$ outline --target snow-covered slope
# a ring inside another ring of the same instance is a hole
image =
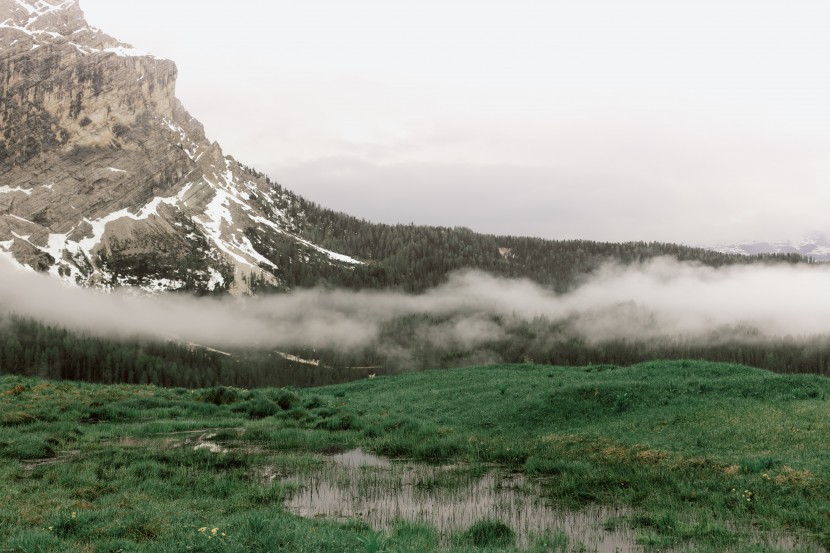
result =
[[[291,197],[262,175],[239,164],[206,138],[202,125],[187,113],[175,96],[176,67],[172,62],[153,57],[88,26],[76,0],[0,0],[0,149],[0,256],[76,284],[102,286],[131,285],[149,289],[188,289],[247,293],[252,278],[279,286],[279,262],[284,251],[300,249],[309,261],[352,267],[361,261],[316,246],[296,236],[298,213]]]

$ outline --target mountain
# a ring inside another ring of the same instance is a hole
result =
[[[225,154],[217,143],[207,140],[203,126],[189,114],[175,96],[176,64],[140,51],[88,25],[76,0],[0,0],[0,256],[74,284],[107,288],[125,285],[146,289],[242,294],[324,284],[357,288],[390,286],[418,292],[445,280],[449,271],[473,267],[508,277],[526,277],[562,290],[610,259],[625,264],[664,254],[714,265],[752,262],[756,259],[675,245],[643,242],[621,244],[480,235],[469,230],[401,225],[377,225],[322,208],[300,197]],[[796,262],[801,258],[785,255],[764,260]]]
[[[277,285],[273,262],[258,252],[246,232],[254,232],[262,246],[298,246],[325,262],[347,266],[360,262],[314,246],[295,236],[289,215],[291,201],[262,176],[244,167],[206,138],[202,125],[187,113],[175,96],[176,65],[137,50],[88,25],[76,0],[0,0],[0,129],[0,251],[21,263],[82,285],[136,285],[148,288],[189,288],[246,292],[250,275]]]
[[[713,246],[709,248],[720,253],[746,255],[769,254],[796,254],[822,262],[830,262],[830,242],[824,234],[817,232],[810,234],[799,240],[761,241],[724,245]]]

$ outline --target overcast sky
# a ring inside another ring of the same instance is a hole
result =
[[[825,0],[545,0],[291,0],[79,0],[91,24],[135,46],[178,62],[178,96],[227,152],[313,201],[375,221],[465,226],[484,232],[563,238],[678,241],[696,244],[798,236],[813,230],[830,231],[830,3]]]

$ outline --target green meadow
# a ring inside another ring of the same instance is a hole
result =
[[[520,539],[519,530],[496,518],[484,518],[447,534],[423,522],[402,519],[385,528],[373,528],[360,513],[336,518],[298,516],[286,504],[302,490],[301,477],[331,463],[329,455],[356,449],[425,466],[449,467],[423,486],[450,490],[493,471],[526,478],[549,507],[572,513],[602,507],[616,513],[597,520],[599,533],[625,531],[632,541],[620,550],[651,551],[825,551],[830,542],[830,380],[820,376],[776,374],[744,366],[693,361],[645,363],[627,367],[496,366],[421,372],[311,389],[162,388],[136,385],[97,385],[8,376],[0,377],[0,552],[316,552],[521,551],[566,553],[593,549],[554,525]]]

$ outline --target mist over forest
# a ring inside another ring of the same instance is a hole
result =
[[[529,280],[500,278],[477,270],[452,273],[446,283],[418,294],[391,291],[315,288],[253,298],[211,298],[169,293],[149,295],[122,290],[105,291],[70,287],[53,279],[0,264],[0,276],[7,285],[0,292],[0,307],[15,320],[28,319],[93,338],[203,346],[231,353],[240,379],[258,381],[272,367],[287,367],[285,359],[297,358],[318,369],[360,367],[383,371],[401,371],[504,362],[568,364],[608,363],[625,364],[655,358],[700,358],[739,362],[776,370],[820,373],[830,371],[830,298],[820,292],[830,286],[830,268],[823,265],[742,265],[717,268],[663,257],[629,266],[608,263],[568,293],[559,293]],[[40,360],[40,372],[62,364],[59,354],[54,360]],[[214,355],[212,363],[228,365],[230,359]]]

